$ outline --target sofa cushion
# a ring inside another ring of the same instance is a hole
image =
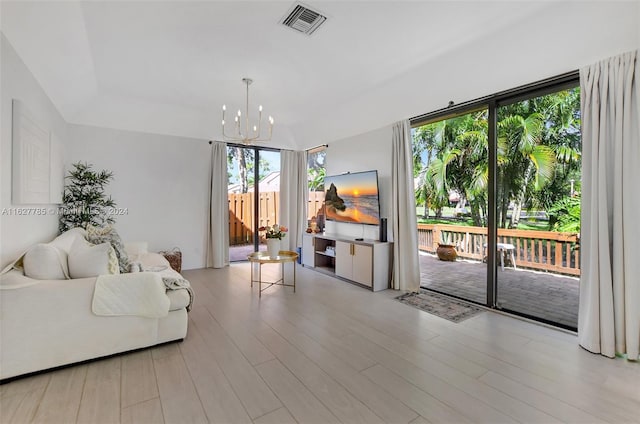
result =
[[[63,251],[68,255],[75,240],[79,238],[85,240],[87,233],[83,228],[77,227],[65,232],[61,234],[49,243],[52,245]]]
[[[56,280],[69,278],[69,273],[67,265],[67,254],[53,245],[40,243],[30,248],[24,256],[23,261],[24,274],[28,277],[40,280]]]
[[[92,243],[97,244],[107,242],[111,244],[115,250],[118,259],[120,271],[121,273],[125,273],[129,272],[130,266],[130,262],[122,241],[119,235],[112,226],[108,226],[101,228],[96,227],[91,225],[87,225],[87,240]]]
[[[154,252],[147,252],[138,256],[138,260],[142,265],[146,269],[152,267],[156,267],[165,266],[166,268],[170,268],[169,262],[161,254]]]
[[[71,278],[80,278],[93,277],[106,274],[118,274],[120,270],[116,254],[112,246],[108,243],[104,243],[93,245],[82,239],[77,239],[72,246],[68,259],[69,273]]]
[[[140,255],[148,253],[148,242],[125,242],[124,245],[125,250],[130,260],[139,258]]]

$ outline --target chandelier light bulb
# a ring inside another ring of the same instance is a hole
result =
[[[257,127],[255,124],[253,127],[253,131],[256,132],[257,132]]]
[[[222,125],[224,126],[225,125],[225,121],[223,119],[222,121]]]
[[[259,107],[259,112],[262,112],[263,108],[261,104]]]
[[[222,109],[224,111],[226,111],[226,106],[227,105],[223,104]]]

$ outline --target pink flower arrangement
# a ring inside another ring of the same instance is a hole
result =
[[[276,238],[280,240],[285,236],[288,231],[288,227],[278,225],[277,223],[272,226],[267,226],[269,227],[262,226],[257,230],[260,232],[265,232],[265,238],[272,239]]]

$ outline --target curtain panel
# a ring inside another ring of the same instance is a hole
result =
[[[580,284],[580,299],[578,334],[580,345],[589,351],[612,357],[617,354],[626,355],[628,359],[638,360],[640,347],[640,193],[638,187],[640,180],[640,121],[638,101],[640,96],[638,50],[604,60],[580,70],[583,156],[581,238],[582,274]]]
[[[418,291],[420,284],[420,278],[418,252],[416,211],[413,179],[412,152],[412,147],[409,122],[405,120],[393,124],[392,147],[392,210],[394,243],[393,248],[393,263],[392,288],[397,290],[410,291]]]
[[[226,143],[218,142],[213,142],[212,146],[210,168],[209,176],[210,186],[208,203],[209,207],[208,219],[207,240],[206,267],[220,268],[229,265],[229,217],[228,194],[227,153],[227,147]]]
[[[289,227],[289,234],[281,241],[281,248],[288,250],[295,251],[296,247],[302,246],[302,235],[307,227],[306,210],[308,199],[307,153],[304,151],[293,151],[281,150],[280,198],[280,220],[279,224]]]

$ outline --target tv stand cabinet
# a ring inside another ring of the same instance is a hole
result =
[[[364,287],[374,291],[384,290],[390,287],[392,263],[392,251],[393,243],[370,240],[356,240],[328,234],[303,234],[302,260],[303,266],[337,277],[341,279]]]

